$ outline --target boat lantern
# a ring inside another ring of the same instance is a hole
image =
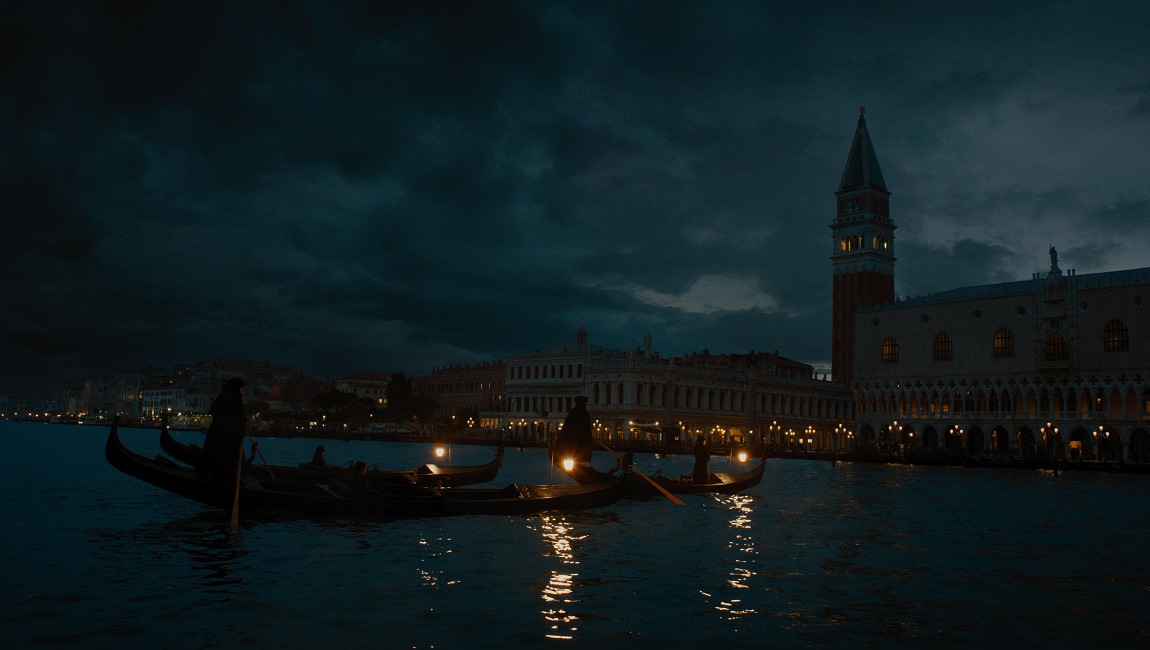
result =
[[[573,469],[574,465],[574,460],[570,458],[567,458],[562,461],[562,463],[564,470],[569,472]]]
[[[445,453],[445,447],[442,445],[436,445],[434,452],[436,457],[440,459],[444,457]]]
[[[737,458],[739,462],[746,462],[747,460],[747,452],[744,450],[740,450],[737,455]]]

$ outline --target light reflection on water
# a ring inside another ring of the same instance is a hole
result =
[[[579,574],[575,572],[551,570],[549,581],[542,591],[542,599],[548,608],[542,611],[543,616],[550,626],[550,631],[545,636],[550,639],[571,640],[578,631],[579,616],[567,610],[580,601],[574,594],[574,586]],[[579,564],[574,553],[576,544],[587,536],[574,534],[570,523],[562,514],[547,513],[539,515],[540,529],[543,538],[551,548],[550,552],[543,555],[559,559],[564,566],[575,566]]]
[[[717,642],[786,647],[860,645],[1138,645],[1150,634],[1150,563],[1138,550],[1150,535],[1150,477],[1066,474],[1057,478],[1029,472],[770,461],[762,485],[743,495],[689,497],[684,507],[657,500],[627,501],[595,511],[516,517],[465,517],[380,523],[247,518],[235,535],[224,532],[225,516],[152,489],[109,468],[101,456],[105,431],[49,428],[6,438],[17,454],[29,458],[51,457],[70,470],[46,485],[34,464],[14,464],[10,495],[0,501],[0,558],[11,586],[0,595],[0,621],[13,647],[52,646],[263,647],[518,647],[612,645],[683,647]],[[548,468],[543,450],[509,453],[500,481],[547,482]],[[395,458],[393,466],[414,465],[426,451],[413,445],[375,445],[346,454]],[[644,469],[662,466],[667,476],[688,473],[692,459],[643,457]],[[265,453],[308,457],[311,441],[274,442]],[[455,457],[481,463],[491,451],[455,448]],[[152,433],[125,436],[134,448],[156,443]]]

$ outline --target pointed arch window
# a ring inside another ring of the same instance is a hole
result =
[[[893,363],[898,361],[899,353],[899,349],[897,341],[892,337],[887,337],[882,344],[882,363]]]
[[[993,340],[993,356],[996,358],[1008,358],[1014,356],[1014,341],[1012,331],[1006,328],[1001,328],[995,334]]]
[[[951,361],[953,357],[953,345],[951,336],[945,332],[941,332],[936,335],[934,342],[934,361]]]
[[[1048,362],[1064,362],[1069,360],[1069,350],[1066,341],[1059,334],[1055,333],[1050,335],[1046,338],[1045,347],[1045,360]]]
[[[1104,331],[1104,350],[1107,352],[1123,352],[1129,350],[1129,339],[1128,330],[1124,323],[1114,318],[1106,324]]]

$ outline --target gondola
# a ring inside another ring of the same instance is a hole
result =
[[[711,481],[704,483],[696,483],[689,478],[681,479],[673,479],[656,474],[643,476],[633,472],[627,475],[624,496],[638,498],[659,496],[663,493],[651,483],[654,482],[672,494],[735,494],[756,486],[760,483],[765,469],[764,459],[760,458],[759,464],[753,469],[740,473],[710,473]],[[560,468],[576,482],[582,485],[595,484],[611,478],[612,474],[599,471],[587,463],[573,464],[571,469]],[[622,462],[623,466],[630,466],[632,452],[627,452]]]
[[[368,470],[368,480],[373,483],[411,483],[424,486],[450,487],[479,484],[493,481],[499,473],[504,457],[504,446],[500,445],[493,460],[485,464],[461,466],[444,466],[433,464],[425,464],[411,471],[383,470]],[[257,478],[313,480],[350,475],[351,469],[345,466],[318,467],[309,463],[304,463],[297,467],[252,463],[245,464],[244,475]],[[203,453],[202,448],[196,445],[182,443],[171,436],[168,426],[163,426],[160,435],[160,448],[174,459],[191,466],[198,465]]]
[[[338,479],[309,480],[264,479],[248,476],[241,477],[238,493],[238,509],[241,514],[261,513],[326,518],[369,519],[374,520],[475,514],[498,515],[522,515],[553,510],[578,510],[610,505],[620,499],[628,472],[623,472],[609,481],[593,485],[562,486],[511,484],[503,488],[431,488],[398,484],[385,486],[383,490],[354,491]],[[118,436],[118,423],[113,422],[105,448],[105,456],[110,464],[124,473],[177,495],[223,510],[231,510],[236,495],[235,482],[208,481],[199,471],[180,465],[164,456],[149,458],[129,450]]]

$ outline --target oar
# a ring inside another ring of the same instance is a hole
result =
[[[229,526],[232,531],[238,527],[240,492],[240,483],[242,475],[242,468],[244,459],[243,448],[241,443],[238,454],[235,477],[235,483],[234,496]]]
[[[554,485],[554,469],[556,465],[555,460],[555,448],[557,433],[552,433],[548,446],[548,452],[550,461],[549,478],[549,484]]]
[[[632,462],[631,470],[646,480],[672,502],[677,505],[686,505],[683,501],[667,490],[656,481],[639,471]],[[622,458],[607,446],[607,445],[597,438],[593,438],[597,443],[614,456],[621,462]]]
[[[268,471],[270,478],[274,480],[276,478],[274,472],[259,448],[258,444],[252,436],[247,436],[251,443],[254,451],[260,458]]]

